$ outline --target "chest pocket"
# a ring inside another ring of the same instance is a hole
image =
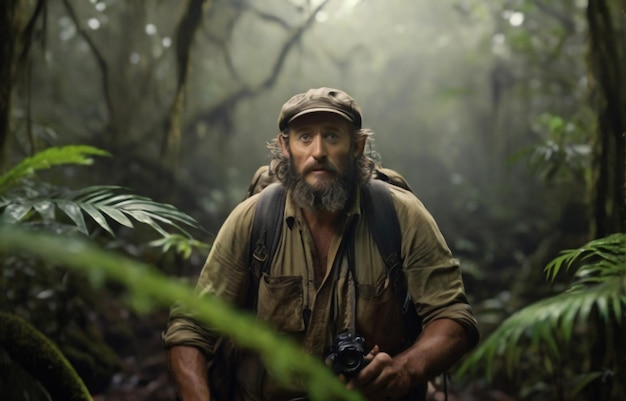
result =
[[[378,344],[382,351],[389,352],[395,350],[402,343],[404,334],[402,310],[394,293],[388,279],[387,279],[375,285],[360,284],[358,287],[358,295],[356,309],[356,326],[357,334],[363,336],[369,347]]]
[[[259,320],[267,322],[274,328],[280,332],[285,333],[291,333],[304,331],[305,327],[303,316],[303,285],[301,276],[271,276],[264,273],[260,280],[258,294],[257,317]]]

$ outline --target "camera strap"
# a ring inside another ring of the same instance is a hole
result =
[[[352,220],[345,232],[332,268],[334,277],[333,281],[335,286],[333,305],[334,336],[341,332],[347,331],[354,336],[356,335],[356,305],[357,289],[354,271],[354,228],[356,225],[356,220]],[[345,256],[347,261],[346,282],[347,286],[343,303],[339,297],[341,291],[337,287],[338,279],[341,274],[341,266]]]
[[[348,241],[351,244],[348,246],[347,257],[348,268],[347,275],[347,279],[349,283],[349,297],[350,303],[349,307],[350,317],[350,325],[349,330],[352,335],[356,337],[356,300],[358,295],[357,291],[358,291],[356,280],[355,267],[355,252],[353,230],[350,230]]]

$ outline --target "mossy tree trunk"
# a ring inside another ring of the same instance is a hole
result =
[[[597,125],[592,139],[593,151],[591,192],[592,200],[592,222],[591,233],[593,238],[599,238],[613,233],[626,231],[625,190],[625,181],[626,90],[626,20],[624,0],[589,0],[587,15],[589,27],[589,72],[592,106],[597,112]]]
[[[626,231],[625,187],[626,181],[625,157],[626,115],[626,37],[626,0],[588,0],[587,18],[589,26],[589,78],[592,106],[597,114],[596,126],[592,135],[593,158],[592,162],[591,181],[592,220],[591,233],[592,238],[600,238],[613,233]],[[607,323],[597,316],[593,325],[599,329],[598,337],[591,349],[589,372],[605,372],[606,376],[591,383],[586,389],[585,395],[591,399],[624,400],[626,388],[620,377],[626,370],[626,361],[623,354],[623,337],[615,338],[606,333],[607,327],[623,332],[623,325],[615,321]],[[613,372],[606,371],[608,365],[614,367]]]
[[[20,79],[28,74],[28,55],[34,40],[37,23],[45,12],[46,0],[37,0],[34,4],[30,1],[18,0],[5,0],[0,2],[0,170],[4,167],[8,156],[8,145],[11,137],[12,129],[11,119],[12,113],[12,95],[17,83]]]
[[[10,356],[13,361],[21,366],[36,380],[40,382],[53,401],[91,401],[92,397],[73,367],[67,360],[54,343],[22,318],[10,314],[0,313],[0,347]]]
[[[20,0],[7,0],[1,2],[0,9],[0,168],[2,168],[6,159],[7,153],[6,149],[9,136],[12,107],[11,96],[13,87],[15,71],[15,67],[19,45],[18,46],[19,32],[21,30],[20,7]]]

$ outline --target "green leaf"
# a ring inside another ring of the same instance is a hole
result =
[[[113,219],[119,223],[129,228],[133,228],[132,222],[122,212],[115,208],[107,206],[99,205],[99,209]]]
[[[15,223],[21,221],[32,209],[31,205],[17,204],[10,204],[5,208],[3,213],[2,220],[9,223]]]
[[[105,217],[97,208],[90,204],[86,203],[81,205],[82,209],[101,227],[107,231],[111,236],[115,236]]]
[[[33,204],[33,207],[39,214],[44,220],[55,220],[55,207],[54,203],[49,200],[41,200]]]
[[[589,384],[595,380],[602,377],[604,374],[604,372],[593,372],[580,375],[572,382],[576,383],[572,391],[573,395],[577,395]]]
[[[36,171],[41,170],[48,169],[54,166],[69,164],[79,164],[88,165],[94,161],[88,156],[109,156],[108,152],[94,147],[83,145],[71,145],[62,147],[52,147],[39,152],[33,156],[25,159],[11,169],[0,177],[0,194],[23,179],[33,175]]]
[[[66,215],[70,217],[71,220],[75,223],[78,228],[80,232],[87,235],[88,232],[84,218],[80,207],[73,203],[65,202],[59,202],[58,205],[60,209],[64,211]]]

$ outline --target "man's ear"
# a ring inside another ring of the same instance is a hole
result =
[[[277,137],[279,145],[280,145],[281,149],[282,152],[285,157],[289,158],[290,154],[289,153],[288,146],[286,142],[285,138],[282,133],[279,133]]]
[[[354,153],[355,158],[356,157],[360,157],[364,152],[365,145],[367,140],[367,136],[363,135],[359,135],[355,142]]]

